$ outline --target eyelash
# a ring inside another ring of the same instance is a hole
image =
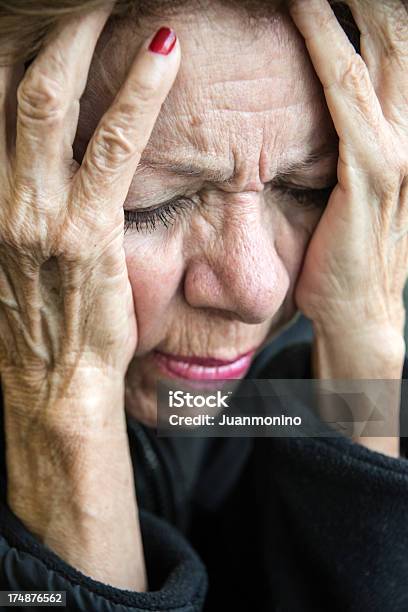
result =
[[[166,229],[173,225],[178,215],[191,208],[195,204],[192,199],[185,197],[177,197],[156,208],[143,210],[124,210],[125,221],[124,226],[125,233],[130,229],[134,229],[138,232],[146,231],[150,233],[154,232],[159,224]],[[314,207],[320,209],[325,207],[334,187],[330,187],[321,189],[300,189],[283,186],[276,187],[282,194],[287,195],[296,200],[299,205],[306,208]]]
[[[156,208],[141,210],[124,210],[125,221],[124,226],[125,233],[130,229],[134,229],[138,232],[146,231],[150,233],[154,232],[160,223],[166,230],[173,224],[177,216],[194,205],[194,201],[186,197],[177,197]]]
[[[310,208],[323,209],[327,204],[335,185],[320,189],[309,189],[293,188],[282,185],[283,186],[278,186],[279,191],[284,194],[294,198],[301,207]]]

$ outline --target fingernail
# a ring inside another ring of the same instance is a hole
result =
[[[167,27],[161,27],[157,32],[151,42],[149,46],[149,50],[155,53],[166,55],[170,54],[175,45],[177,38],[175,32],[171,29]]]

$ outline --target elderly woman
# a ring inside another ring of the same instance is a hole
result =
[[[157,382],[184,383],[242,379],[270,341],[300,310],[313,322],[314,344],[285,350],[263,368],[248,373],[262,378],[401,379],[405,353],[403,292],[408,266],[408,14],[403,0],[349,0],[348,24],[361,34],[353,46],[336,15],[344,14],[326,0],[186,2],[119,0],[114,7],[104,0],[23,0],[0,3],[0,32],[4,62],[0,70],[0,353],[4,422],[4,455],[0,527],[1,589],[27,593],[15,602],[23,608],[33,591],[43,591],[55,606],[64,600],[50,591],[65,591],[68,610],[126,611],[135,610],[240,610],[296,612],[323,610],[404,611],[408,609],[407,518],[408,466],[397,437],[160,439],[155,436]]]

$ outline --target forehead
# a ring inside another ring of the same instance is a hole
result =
[[[257,19],[251,22],[243,13],[213,3],[211,10],[174,15],[166,22],[176,29],[182,49],[182,61],[177,79],[162,109],[152,136],[143,156],[145,160],[165,164],[174,159],[197,163],[212,158],[225,165],[238,165],[257,157],[266,159],[269,166],[285,157],[289,159],[325,144],[334,134],[320,85],[311,65],[302,39],[288,16],[279,13],[269,19]],[[140,41],[162,23],[150,20],[137,26],[129,20],[123,20],[106,34],[100,45],[92,70],[88,96],[93,112],[100,106],[100,115],[120,86]]]

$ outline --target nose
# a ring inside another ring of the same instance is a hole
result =
[[[271,318],[279,309],[287,293],[290,282],[288,273],[276,249],[273,231],[263,222],[259,203],[260,194],[253,193],[246,197],[242,194],[233,196],[223,208],[223,219],[215,232],[202,233],[195,242],[200,245],[194,252],[189,260],[184,280],[184,296],[191,307],[221,310],[232,314],[241,321],[252,324],[261,323]]]

